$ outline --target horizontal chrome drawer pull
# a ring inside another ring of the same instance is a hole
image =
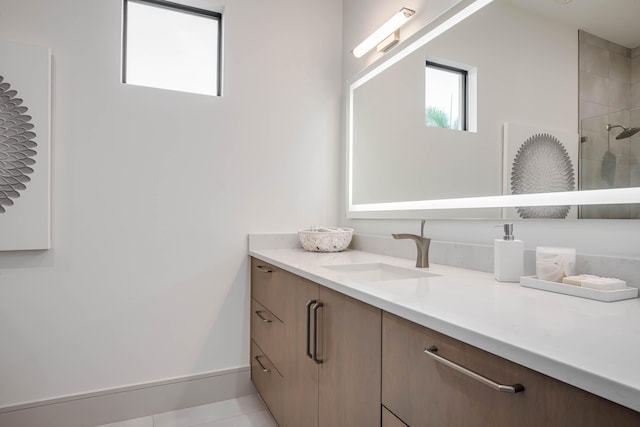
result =
[[[495,382],[490,379],[470,370],[447,359],[437,354],[437,346],[432,346],[425,349],[423,352],[435,360],[453,369],[470,377],[479,382],[488,386],[497,391],[507,393],[513,393],[511,394],[522,392],[525,390],[524,386],[520,384],[508,385],[503,385]]]
[[[271,320],[266,318],[262,315],[263,311],[259,310],[255,311],[256,315],[261,319],[263,323],[270,323],[273,321]]]
[[[260,360],[262,356],[255,356],[255,359],[264,373],[270,373],[272,372],[271,369],[267,369]]]
[[[264,266],[259,265],[255,267],[261,272],[266,273],[271,273],[274,271],[269,268]]]

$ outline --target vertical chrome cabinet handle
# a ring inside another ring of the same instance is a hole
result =
[[[257,264],[256,269],[263,273],[271,273],[274,271],[269,268],[261,265],[258,265]]]
[[[263,373],[270,373],[272,372],[271,369],[267,369],[261,361],[262,360],[260,360],[262,356],[255,356],[255,359],[256,361],[259,365]]]
[[[255,314],[261,319],[263,323],[270,323],[273,321],[271,320],[266,318],[261,314],[264,313],[262,310],[258,310],[254,312],[256,313]]]
[[[313,346],[313,356],[312,358],[316,364],[322,364],[322,359],[319,359],[317,355],[318,343],[318,309],[324,306],[321,302],[314,303],[313,310],[314,331]]]
[[[481,383],[488,386],[497,391],[512,394],[522,392],[525,390],[524,386],[520,384],[508,385],[504,385],[497,383],[492,380],[481,375],[453,362],[437,354],[437,346],[431,346],[424,349],[424,353],[439,362],[459,372],[464,374]]]
[[[310,300],[305,304],[306,310],[306,355],[311,359],[313,359],[313,355],[311,354],[310,347],[310,334],[311,326],[310,321],[311,313],[310,315],[311,307],[311,306],[317,302],[316,300]]]

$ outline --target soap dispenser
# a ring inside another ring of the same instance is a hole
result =
[[[521,276],[523,276],[524,254],[524,245],[523,241],[514,239],[513,230],[513,224],[503,224],[504,236],[502,239],[495,239],[494,244],[494,272],[496,280],[504,282],[519,282]]]

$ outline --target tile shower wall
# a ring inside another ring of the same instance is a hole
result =
[[[631,108],[640,108],[640,46],[639,46],[631,50]]]
[[[616,130],[611,135],[605,130],[608,123],[626,126],[640,126],[640,46],[632,50],[583,31],[579,31],[579,90],[581,135],[587,137],[586,141],[581,143],[581,162],[580,183],[582,190],[640,186],[640,135],[624,140],[615,140]],[[640,218],[640,205],[585,206],[580,209],[581,218]]]
[[[631,108],[631,100],[632,66],[631,49],[627,48],[590,34],[583,31],[579,31],[580,80],[579,84],[580,108],[580,120]]]

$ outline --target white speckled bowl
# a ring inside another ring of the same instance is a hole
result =
[[[317,252],[337,252],[345,250],[351,242],[353,233],[353,229],[349,228],[343,228],[321,227],[314,226],[303,230],[298,231],[299,240],[303,248],[308,251]]]

